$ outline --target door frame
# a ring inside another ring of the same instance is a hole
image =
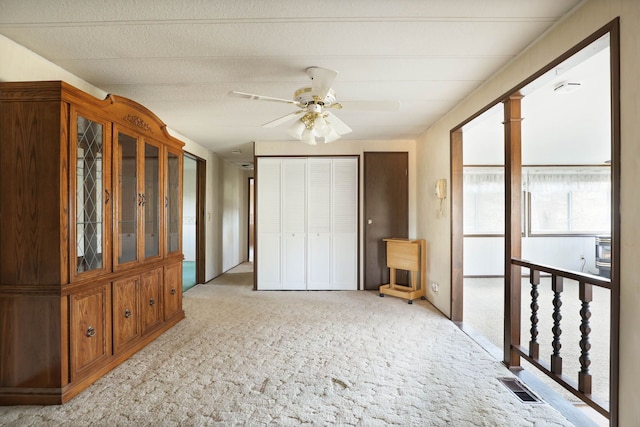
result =
[[[255,177],[252,176],[247,178],[247,198],[248,202],[247,209],[247,262],[254,262],[255,250]]]
[[[186,151],[183,154],[185,158],[196,161],[196,251],[196,283],[205,283],[206,279],[206,265],[205,261],[206,247],[206,160]]]

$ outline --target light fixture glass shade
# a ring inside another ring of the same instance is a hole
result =
[[[334,129],[329,126],[328,127],[330,128],[330,132],[326,135],[324,137],[324,143],[329,143],[341,138],[341,135],[336,132],[335,129]]]
[[[331,133],[331,131],[333,131],[332,127],[328,124],[324,117],[320,116],[314,121],[314,129],[315,129],[318,136],[325,137]]]
[[[300,140],[304,143],[310,145],[316,145],[315,132],[312,130],[305,128],[303,132],[302,133]]]
[[[304,124],[301,120],[296,120],[287,130],[288,133],[293,137],[299,140],[303,137],[302,136],[303,132],[306,128]]]

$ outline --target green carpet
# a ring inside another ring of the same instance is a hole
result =
[[[182,281],[183,285],[183,292],[184,292],[196,285],[196,270],[195,261],[183,261],[183,268],[182,273],[183,277]]]

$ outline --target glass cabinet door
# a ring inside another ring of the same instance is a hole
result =
[[[138,167],[137,138],[118,132],[115,157],[116,167],[116,183],[117,187],[116,202],[116,252],[117,264],[121,265],[138,259],[137,249],[138,245],[138,208],[143,202],[142,194],[138,190]]]
[[[75,222],[72,226],[75,234],[75,245],[72,249],[72,277],[88,272],[94,272],[107,269],[109,257],[107,252],[108,228],[108,211],[110,204],[110,195],[107,184],[108,178],[109,163],[106,143],[107,137],[104,124],[78,114],[74,115],[76,124],[76,143],[71,155],[75,155],[75,169],[72,174],[72,186],[75,190],[71,197],[74,197]]]
[[[145,184],[143,196],[144,220],[144,258],[156,257],[160,255],[160,226],[161,222],[160,213],[160,197],[159,192],[160,188],[159,175],[160,148],[145,142],[144,174],[145,178]]]
[[[167,230],[166,235],[166,247],[167,253],[171,253],[180,252],[181,248],[181,190],[181,177],[182,155],[168,151],[167,158],[167,192],[165,201]]]

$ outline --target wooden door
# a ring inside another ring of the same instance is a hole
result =
[[[389,271],[386,265],[386,254],[385,245],[382,239],[393,237],[408,238],[408,152],[364,152],[364,158],[364,254],[365,258],[364,273],[364,289],[369,290],[377,290],[380,285],[389,283]],[[407,283],[406,272],[402,278],[402,271],[398,271],[397,283]]]

